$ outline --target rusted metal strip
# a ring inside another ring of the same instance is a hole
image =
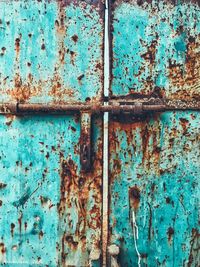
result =
[[[82,112],[81,115],[81,129],[80,148],[80,159],[81,167],[83,171],[87,171],[90,170],[91,166],[91,113],[89,112]]]
[[[165,111],[182,110],[200,110],[200,101],[189,101],[185,102],[180,100],[173,101],[171,100],[167,100],[162,103],[156,104],[158,103],[146,102],[122,102],[124,103],[116,102],[112,102],[105,106],[104,103],[95,103],[87,104],[83,103],[75,104],[34,104],[12,103],[0,103],[0,114],[17,114],[15,115],[26,114],[45,113],[52,114],[58,114],[79,113],[83,111],[87,111],[91,113],[112,112],[110,113],[128,112],[138,114],[145,112],[152,112],[150,111],[157,112]]]

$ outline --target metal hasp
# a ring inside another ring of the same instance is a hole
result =
[[[81,167],[83,171],[89,171],[91,167],[91,113],[89,112],[82,112],[81,115],[81,128],[80,147],[80,159]]]
[[[92,166],[91,149],[91,120],[92,114],[96,114],[106,112],[113,114],[130,114],[138,116],[144,114],[150,114],[153,112],[158,112],[178,110],[200,110],[200,105],[199,101],[187,101],[187,102],[180,100],[173,101],[171,100],[163,100],[159,98],[153,98],[147,99],[138,99],[128,100],[124,99],[112,100],[109,101],[109,105],[105,105],[101,102],[92,104],[85,103],[75,104],[70,103],[62,104],[40,104],[6,103],[0,103],[0,114],[14,114],[19,116],[24,114],[28,115],[33,114],[38,114],[42,113],[48,115],[76,113],[79,113],[81,117],[81,123],[80,146],[80,160],[81,170],[86,172],[90,171]]]
[[[54,104],[46,104],[40,103],[36,104],[28,103],[0,103],[0,114],[13,114],[17,115],[24,114],[38,114],[43,113],[48,114],[58,114],[81,113],[91,113],[96,114],[106,112],[114,113],[125,112],[129,112],[135,114],[139,114],[145,112],[157,112],[179,110],[200,110],[200,101],[196,100],[191,101],[177,100],[171,100],[169,99],[163,100],[159,98],[152,98],[148,99],[144,98],[145,99],[138,99],[128,100],[124,99],[112,100],[108,102],[108,105],[104,105],[104,103],[100,102],[88,104],[89,103],[76,103]]]

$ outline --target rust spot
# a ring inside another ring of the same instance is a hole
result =
[[[20,217],[18,218],[19,230],[19,231],[21,235],[22,227],[22,219],[23,215],[20,211]]]
[[[11,235],[13,238],[15,225],[14,223],[11,223]]]
[[[74,51],[70,51],[70,61],[72,65],[75,65],[75,61],[76,53]]]
[[[167,232],[168,238],[168,242],[170,243],[174,234],[174,229],[171,227],[169,227]]]
[[[49,199],[46,197],[40,196],[40,200],[42,205],[43,206],[48,203]]]
[[[189,121],[188,120],[184,118],[180,118],[180,122],[183,129],[183,134],[186,134],[189,123]]]
[[[85,75],[83,74],[79,76],[77,77],[79,78],[77,78],[79,82],[80,85],[81,83],[81,82]]]
[[[45,50],[45,44],[42,44],[41,47],[42,50]]]
[[[71,37],[74,42],[76,43],[78,40],[78,36],[76,34]]]
[[[155,41],[152,41],[151,45],[147,48],[147,52],[140,56],[143,58],[147,61],[149,61],[149,65],[153,65],[155,63],[156,49],[157,44],[157,40],[153,40]]]
[[[40,85],[36,86],[33,85],[33,79],[31,75],[30,74],[28,78],[29,80],[30,81],[25,84],[22,84],[22,82],[21,78],[19,74],[16,74],[15,77],[15,88],[11,89],[10,89],[7,91],[10,96],[14,99],[22,103],[23,102],[30,99],[33,96],[39,95],[42,90]]]
[[[195,261],[198,259],[199,251],[199,242],[200,234],[197,229],[193,228],[192,230],[190,244],[190,251],[189,258],[188,267],[190,267],[194,266]]]
[[[39,239],[42,239],[44,235],[43,231],[40,231],[39,234]]]
[[[129,193],[130,207],[134,208],[136,210],[138,209],[140,201],[140,190],[135,184],[135,186],[129,189]]]
[[[4,201],[0,200],[0,208],[2,206],[3,202]]]
[[[20,42],[21,36],[20,38],[16,38],[15,43],[15,50],[18,55],[20,51]]]
[[[27,222],[25,222],[24,225],[24,229],[26,232],[27,228]]]
[[[65,238],[65,240],[68,244],[68,245],[71,250],[76,250],[78,245],[78,242],[74,241],[73,236],[69,235],[68,234]]]
[[[6,252],[6,248],[4,244],[5,243],[0,243],[0,248],[1,254],[5,254]]]
[[[2,189],[6,187],[7,185],[8,184],[0,183],[0,189]]]

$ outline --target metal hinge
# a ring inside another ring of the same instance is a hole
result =
[[[145,113],[156,112],[168,111],[173,110],[200,110],[200,101],[196,100],[189,101],[164,99],[156,98],[151,98],[147,99],[144,98],[140,99],[132,99],[134,100],[126,99],[114,99],[107,102],[87,103],[44,104],[16,103],[0,103],[0,114],[14,114],[20,116],[20,115],[39,114],[41,113],[46,114],[66,114],[77,113],[81,114],[81,127],[80,150],[80,159],[81,169],[84,171],[90,171],[91,167],[91,126],[92,114],[108,112],[113,114],[128,113],[137,115],[141,115]]]

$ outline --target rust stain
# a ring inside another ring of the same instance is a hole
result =
[[[182,126],[183,130],[183,134],[186,134],[187,133],[187,129],[189,125],[189,121],[188,120],[184,118],[180,118],[180,125]]]
[[[1,254],[5,254],[6,253],[6,249],[5,244],[1,242],[0,245],[0,250]]]
[[[140,200],[140,190],[136,185],[134,186],[129,189],[129,193],[130,207],[131,207],[135,210],[137,210],[139,206]]]
[[[76,43],[78,41],[78,37],[75,33],[71,38],[72,38],[72,40]]]
[[[4,183],[2,183],[0,181],[0,189],[2,189],[6,187],[8,185]]]
[[[186,61],[184,65],[178,64],[176,64],[176,62],[169,61],[169,77],[170,81],[173,86],[177,86],[181,90],[177,90],[176,93],[170,94],[170,98],[187,100],[187,99],[191,98],[191,89],[192,91],[192,97],[195,99],[199,100],[200,98],[199,92],[198,89],[200,86],[200,53],[199,49],[200,41],[200,34],[196,39],[192,37],[189,38],[189,42],[187,46],[186,59]],[[190,90],[187,89],[190,88]]]
[[[22,219],[23,215],[21,211],[20,214],[20,215],[18,219],[19,229],[20,235],[22,231]]]
[[[15,50],[18,57],[20,51],[20,47],[21,35],[20,36],[20,37],[15,39]]]
[[[111,129],[116,129],[109,132],[110,147],[110,151],[120,151],[120,141],[117,135],[118,130],[120,131],[118,132],[125,131],[128,147],[133,147],[133,151],[135,151],[137,145],[136,142],[136,133],[139,132],[142,142],[142,165],[144,169],[149,170],[154,170],[159,176],[160,170],[159,166],[161,154],[160,142],[161,130],[161,126],[159,120],[160,114],[147,114],[149,115],[139,116],[124,115],[115,117],[114,115],[112,118],[112,124]],[[131,153],[127,148],[126,152],[132,157]],[[152,124],[150,123],[151,119],[155,122]],[[122,165],[121,164],[119,159],[118,166]],[[117,166],[115,163],[115,159],[113,159],[113,163]],[[117,174],[122,170],[118,168],[119,172],[115,173]]]
[[[65,253],[66,248],[73,250],[81,249],[82,252],[85,252],[87,247],[88,237],[86,240],[86,232],[89,230],[87,229],[100,231],[101,227],[101,189],[102,151],[102,144],[99,144],[98,148],[98,152],[93,155],[94,159],[93,163],[93,167],[91,171],[86,173],[79,171],[77,166],[71,158],[65,159],[62,153],[60,153],[60,158],[61,170],[60,174],[61,178],[61,188],[60,186],[61,196],[60,201],[58,205],[58,210],[60,217],[60,221],[64,220],[66,224],[66,216],[68,219],[68,229],[76,228],[75,233],[71,234],[69,230],[68,233],[62,232],[61,248],[62,260],[63,265],[65,264],[66,252]],[[72,220],[70,218],[72,211],[77,213],[78,219],[76,226],[73,226]],[[99,239],[94,236],[92,241],[95,246],[98,247],[100,246]],[[92,204],[93,200],[95,202]]]
[[[168,242],[171,244],[172,239],[174,234],[174,229],[171,227],[169,227],[167,231],[168,238]]]
[[[200,234],[198,230],[194,228],[192,229],[190,245],[190,250],[189,261],[187,266],[190,267],[194,266],[195,262],[197,262],[199,257],[198,258],[199,248],[199,242]]]
[[[14,233],[15,225],[14,223],[11,223],[10,228],[11,235],[13,238]]]

